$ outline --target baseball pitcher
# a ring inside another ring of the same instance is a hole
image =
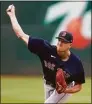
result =
[[[70,49],[72,46],[73,41],[73,37],[72,34],[66,31],[61,31],[56,39],[58,39],[57,45],[56,46],[52,45],[46,40],[39,38],[38,38],[31,36],[27,35],[29,34],[24,33],[22,29],[17,20],[15,13],[15,9],[14,5],[10,5],[7,9],[6,11],[8,15],[9,16],[11,21],[12,27],[17,37],[24,41],[26,44],[30,52],[31,52],[39,56],[39,58],[41,62],[43,70],[44,87],[45,97],[45,102],[43,103],[63,103],[67,101],[68,97],[72,95],[74,93],[79,92],[82,88],[82,84],[85,83],[85,75],[82,63],[80,59],[75,54],[70,51]]]

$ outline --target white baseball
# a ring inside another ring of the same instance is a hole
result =
[[[10,10],[12,7],[12,5],[10,5],[9,8]]]

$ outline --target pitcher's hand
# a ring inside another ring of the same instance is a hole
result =
[[[10,17],[15,16],[15,7],[12,3],[12,5],[9,5],[6,11],[7,13]]]
[[[63,88],[57,81],[56,87],[56,91],[60,94],[64,92],[66,88]]]

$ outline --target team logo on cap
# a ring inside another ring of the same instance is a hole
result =
[[[62,36],[66,36],[66,32],[63,32]]]

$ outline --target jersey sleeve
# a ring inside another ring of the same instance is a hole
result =
[[[41,53],[45,48],[46,47],[45,40],[44,40],[40,38],[33,37],[29,37],[28,45],[28,49],[31,50],[29,51],[38,55],[41,54]]]
[[[76,75],[74,77],[74,81],[80,84],[85,83],[85,74],[83,66],[81,61],[80,61],[77,66],[77,70],[76,68],[77,72]]]

